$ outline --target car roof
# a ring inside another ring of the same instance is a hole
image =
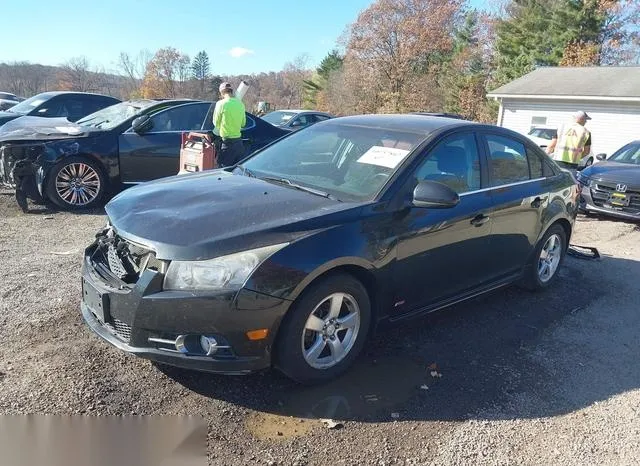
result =
[[[370,114],[368,115],[358,115],[333,118],[322,123],[323,125],[332,124],[337,124],[394,130],[418,133],[424,134],[428,134],[445,127],[454,126],[473,126],[477,124],[471,121],[435,116],[431,116],[416,114]]]
[[[329,113],[321,111],[314,110],[296,109],[278,109],[268,113],[281,112],[288,112],[301,114],[302,113],[312,113],[317,114],[330,115]]]
[[[427,116],[431,116],[440,117],[450,118],[462,120],[466,120],[467,119],[462,116],[457,114],[452,113],[440,112],[412,112],[412,114]]]
[[[103,94],[93,93],[88,92],[66,91],[49,91],[36,94],[43,97],[49,97],[49,98],[60,95],[89,95],[101,97],[105,97],[110,98],[116,100],[120,100],[115,97]]]

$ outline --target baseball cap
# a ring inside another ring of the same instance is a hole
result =
[[[574,115],[576,119],[580,119],[584,118],[586,120],[591,120],[591,118],[586,112],[582,111],[579,111],[574,114]]]
[[[232,87],[230,83],[228,82],[224,82],[220,84],[219,88],[219,92],[221,92],[224,90],[229,89],[227,90],[232,90]]]

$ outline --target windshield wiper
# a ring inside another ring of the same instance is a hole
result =
[[[241,165],[236,166],[241,169],[241,172],[243,176],[247,176],[249,177],[256,178],[256,175],[249,169]]]
[[[263,180],[280,184],[296,189],[329,199],[334,200],[341,202],[339,199],[329,193],[319,190],[301,185],[293,182],[285,178],[271,177],[259,177]]]

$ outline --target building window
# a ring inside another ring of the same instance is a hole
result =
[[[531,121],[531,129],[532,129],[537,126],[546,126],[547,122],[547,117],[541,116],[532,116]]]

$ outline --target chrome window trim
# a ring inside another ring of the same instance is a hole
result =
[[[541,177],[539,178],[526,180],[518,182],[501,185],[484,188],[463,193],[459,194],[459,198],[467,195],[469,195],[489,191],[521,185],[536,182],[542,181],[547,179],[547,177]]]

